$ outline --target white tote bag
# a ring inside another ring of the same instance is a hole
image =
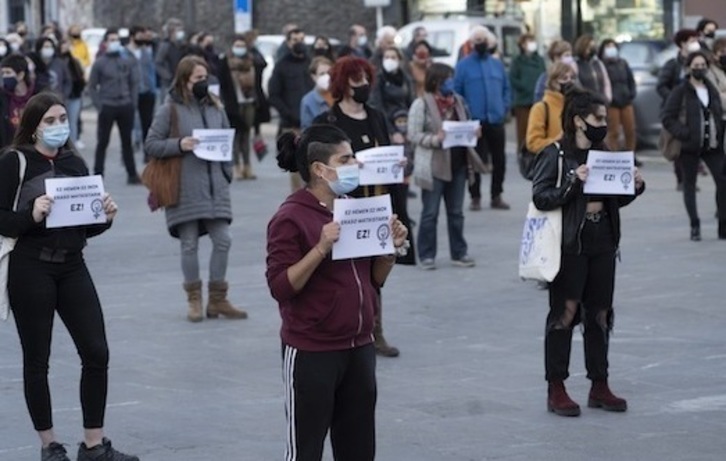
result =
[[[556,277],[560,269],[561,261],[562,229],[562,209],[560,208],[550,211],[541,211],[537,209],[533,202],[530,201],[524,225],[521,243],[519,261],[519,276],[523,279],[550,282]],[[563,162],[563,153],[560,149],[558,164],[558,173],[557,188],[561,187]]]
[[[13,250],[18,238],[11,238],[0,235],[0,319],[7,320],[10,306],[9,302],[7,285],[8,281],[8,273],[9,255]],[[18,203],[21,190],[25,175],[27,163],[24,155],[20,152],[16,151],[19,162],[19,183],[15,195],[13,205],[13,211],[17,211]]]

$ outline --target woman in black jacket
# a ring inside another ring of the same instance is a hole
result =
[[[551,145],[538,155],[533,182],[533,201],[537,209],[547,211],[562,208],[562,255],[560,271],[551,284],[545,339],[545,363],[548,394],[547,404],[549,411],[565,416],[578,416],[581,408],[567,394],[564,383],[568,376],[573,326],[582,321],[584,325],[584,345],[587,376],[592,382],[587,406],[611,411],[626,411],[627,401],[612,394],[608,385],[608,347],[609,333],[613,325],[613,297],[615,273],[615,262],[620,239],[620,221],[619,208],[633,201],[636,196],[598,196],[585,194],[582,188],[588,177],[587,157],[590,149],[604,150],[603,142],[607,133],[607,111],[605,98],[588,91],[574,90],[568,93],[563,114],[563,137],[561,145]],[[634,173],[636,195],[641,195],[646,187],[637,168]],[[563,156],[563,170],[558,172],[559,156]],[[563,179],[560,188],[556,184],[561,173]]]
[[[726,178],[723,171],[724,161],[724,130],[723,111],[718,91],[706,77],[709,65],[706,54],[702,52],[694,52],[689,55],[685,62],[688,78],[674,89],[670,94],[661,113],[663,127],[682,144],[679,158],[683,176],[683,193],[685,205],[690,219],[692,241],[701,241],[700,224],[696,200],[696,181],[700,159],[709,167],[716,186],[716,197],[719,221],[718,228],[718,237],[726,240]]]
[[[89,176],[88,169],[82,158],[74,153],[69,140],[70,130],[66,108],[59,96],[51,92],[43,92],[30,99],[24,111],[11,149],[0,156],[0,235],[18,239],[8,261],[7,291],[23,353],[23,376],[26,402],[32,421],[41,441],[41,460],[70,461],[64,447],[57,441],[54,431],[48,371],[53,325],[56,312],[69,332],[81,359],[80,395],[85,440],[79,446],[77,461],[88,461],[104,459],[122,461],[139,461],[139,457],[126,455],[115,450],[104,436],[104,424],[107,396],[109,355],[102,308],[91,276],[84,260],[83,253],[88,239],[109,230],[118,208],[107,193],[100,203],[107,222],[91,225],[55,228],[48,228],[46,219],[54,210],[53,199],[46,190],[44,181],[48,178]]]
[[[408,111],[414,99],[414,87],[410,76],[403,70],[404,60],[402,52],[397,48],[389,48],[384,51],[381,62],[381,68],[376,76],[374,87],[369,102],[370,106],[382,112],[385,116],[392,144],[404,145],[407,159],[411,168],[406,168],[404,172],[407,180],[412,172],[413,158],[413,152],[407,140]],[[404,188],[408,196],[408,184],[404,183]]]

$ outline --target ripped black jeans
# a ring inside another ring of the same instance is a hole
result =
[[[569,375],[569,367],[573,327],[582,321],[584,325],[584,349],[587,377],[594,381],[606,380],[608,376],[608,348],[609,336],[613,323],[613,312],[612,308],[615,273],[615,262],[617,250],[609,217],[602,213],[597,223],[586,219],[581,234],[582,252],[578,254],[563,254],[560,272],[550,286],[549,295],[550,309],[547,319],[545,338],[545,362],[546,378],[548,382],[565,380]]]

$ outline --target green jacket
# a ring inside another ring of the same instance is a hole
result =
[[[545,62],[539,54],[535,53],[530,55],[526,54],[521,54],[515,57],[510,67],[510,79],[513,90],[513,107],[531,106],[535,102],[534,99],[535,86],[540,75],[545,72]]]

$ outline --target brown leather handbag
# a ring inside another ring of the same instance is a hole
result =
[[[183,155],[173,156],[174,157],[158,158],[152,157],[142,173],[142,181],[149,191],[147,202],[152,212],[165,207],[171,207],[178,204],[180,187],[181,173]],[[177,108],[175,103],[170,103],[170,125],[169,138],[180,138]]]

